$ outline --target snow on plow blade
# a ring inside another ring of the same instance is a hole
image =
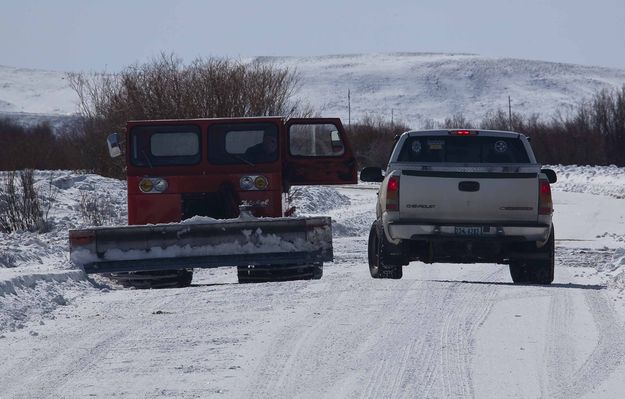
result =
[[[219,267],[220,266],[273,265],[277,267],[289,265],[321,263],[333,260],[331,217],[297,218],[261,218],[220,220],[198,223],[180,223],[109,227],[98,227],[69,231],[71,261],[85,269],[85,273],[106,273]]]

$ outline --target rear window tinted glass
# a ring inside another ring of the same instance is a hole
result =
[[[521,140],[517,138],[511,138],[476,136],[421,136],[419,137],[410,137],[405,141],[398,158],[398,162],[432,162],[469,163],[529,163],[529,158]]]
[[[136,166],[144,166],[191,165],[199,163],[201,158],[200,130],[199,127],[192,125],[185,125],[181,126],[137,126],[133,128],[130,133],[130,139],[131,163]]]

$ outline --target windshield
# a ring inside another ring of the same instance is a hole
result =
[[[278,129],[276,125],[272,123],[237,123],[235,124],[218,124],[210,126],[208,132],[208,154],[209,162],[216,164],[246,164],[269,163],[278,160]]]
[[[201,158],[200,147],[200,131],[199,127],[191,125],[183,125],[181,126],[137,126],[133,128],[130,133],[130,143],[131,163],[136,166],[146,166],[150,167],[172,165],[191,165],[199,163]]]
[[[408,138],[404,143],[398,158],[398,162],[431,162],[436,163],[440,162],[453,163],[530,163],[529,158],[521,140],[517,138],[477,136],[420,136]]]

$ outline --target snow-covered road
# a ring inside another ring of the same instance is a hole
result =
[[[238,285],[233,268],[197,271],[191,288],[141,291],[96,285],[81,280],[55,284],[62,292],[58,306],[39,317],[30,310],[19,326],[0,331],[0,398],[73,398],[96,397],[141,398],[448,398],[452,397],[499,398],[622,398],[625,391],[625,302],[623,298],[625,258],[625,214],[622,199],[608,196],[554,190],[557,236],[556,280],[552,286],[513,286],[506,266],[489,264],[465,265],[427,265],[416,262],[405,268],[403,280],[371,280],[366,263],[366,236],[372,219],[375,190],[348,188],[327,192],[307,192],[335,205],[322,210],[335,220],[335,262],[326,266],[322,280]],[[9,292],[0,296],[1,311],[15,309],[7,307]]]

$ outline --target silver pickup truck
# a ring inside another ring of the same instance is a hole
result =
[[[403,266],[414,260],[425,262],[472,263],[484,262],[508,264],[513,283],[550,284],[554,277],[554,228],[552,222],[553,205],[550,184],[556,181],[556,173],[549,169],[542,169],[536,160],[527,137],[519,132],[464,130],[408,131],[399,137],[392,152],[387,169],[383,175],[381,168],[369,167],[361,170],[361,181],[382,182],[379,190],[376,211],[377,216],[369,234],[368,255],[371,277],[401,279]]]

